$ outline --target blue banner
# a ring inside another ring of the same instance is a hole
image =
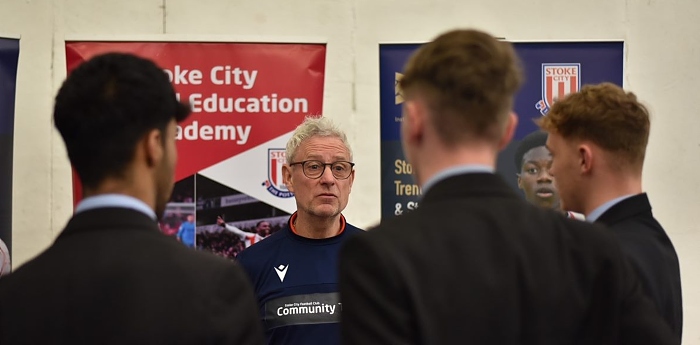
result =
[[[545,115],[553,101],[571,92],[578,91],[582,85],[600,83],[604,81],[622,85],[623,73],[624,43],[620,41],[614,42],[550,42],[514,43],[514,47],[522,62],[525,75],[525,83],[516,97],[514,108],[520,120],[513,142],[498,155],[497,170],[513,188],[519,191],[514,160],[515,151],[522,138],[538,129],[532,119]],[[411,177],[411,167],[405,159],[402,151],[400,139],[401,107],[402,99],[396,86],[404,66],[410,56],[420,45],[416,44],[381,44],[380,49],[380,106],[381,176],[381,217],[398,215],[418,207],[421,192]]]
[[[13,154],[14,116],[16,79],[19,53],[19,40],[0,38],[0,275],[9,273],[11,267],[10,260],[12,233],[12,188]]]

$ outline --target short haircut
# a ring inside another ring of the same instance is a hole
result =
[[[93,58],[77,67],[65,80],[56,97],[54,111],[54,124],[64,140],[70,161],[84,186],[95,189],[107,177],[121,177],[133,158],[137,142],[146,134],[153,129],[165,130],[169,122],[174,119],[179,122],[189,115],[191,109],[178,101],[173,88],[165,72],[150,60],[123,53],[107,53]]]
[[[514,158],[516,168],[518,173],[522,171],[522,167],[524,155],[531,150],[537,147],[544,146],[546,147],[546,143],[548,135],[546,132],[539,130],[531,133],[524,137],[522,141],[517,146]]]
[[[522,83],[522,71],[520,62],[511,44],[497,39],[486,33],[475,30],[455,30],[443,34],[417,50],[409,59],[399,86],[405,99],[411,100],[417,93],[425,100],[431,114],[431,121],[445,143],[450,144],[467,141],[473,138],[496,140],[500,137],[503,127],[512,108],[514,95]]]
[[[349,152],[351,162],[354,156],[348,142],[346,134],[330,119],[326,117],[319,117],[307,116],[304,120],[294,131],[286,146],[286,157],[287,163],[293,163],[292,161],[297,150],[303,141],[309,138],[318,136],[323,137],[332,137],[340,139]]]
[[[554,103],[547,115],[539,119],[538,123],[541,128],[549,132],[554,132],[565,138],[590,141],[607,151],[614,154],[620,164],[626,163],[636,169],[642,169],[650,128],[650,120],[647,108],[637,100],[636,95],[630,92],[626,92],[620,87],[611,83],[602,83],[595,85],[586,85],[579,92],[573,93]]]

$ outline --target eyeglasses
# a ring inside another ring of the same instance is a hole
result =
[[[290,167],[296,165],[302,165],[303,173],[307,178],[316,179],[321,177],[325,171],[326,166],[330,166],[333,176],[337,179],[347,179],[351,174],[355,164],[347,161],[339,161],[331,163],[325,163],[315,160],[306,160],[308,161],[297,162],[288,164]]]

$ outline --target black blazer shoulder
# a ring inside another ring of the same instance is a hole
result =
[[[242,269],[235,263],[212,254],[194,250],[161,233],[155,220],[138,211],[122,208],[101,208],[78,213],[72,218],[53,244],[38,256],[0,280],[0,343],[33,343],[172,344],[261,344],[263,340],[252,288]]]
[[[457,238],[479,240],[477,231],[471,236],[469,228],[474,224],[491,223],[494,230],[503,232],[504,240],[516,242],[520,239],[556,238],[576,247],[598,247],[601,253],[607,253],[617,244],[613,242],[611,236],[602,226],[571,219],[554,211],[540,208],[523,201],[499,175],[487,173],[470,173],[450,177],[435,184],[421,199],[419,208],[401,216],[384,219],[375,228],[362,235],[371,237],[377,244],[391,241],[392,245],[383,250],[393,250],[402,251],[409,247],[418,248],[432,237],[453,236]],[[510,229],[519,229],[511,236],[506,233]],[[443,233],[450,228],[455,234]],[[441,253],[430,253],[437,256]]]
[[[610,230],[618,239],[627,257],[639,276],[644,290],[680,339],[682,332],[682,297],[679,260],[673,244],[664,229],[652,214],[652,209],[646,192],[622,200],[601,215],[595,222],[607,225]]]
[[[652,227],[661,229],[661,225],[655,220],[652,214],[652,209],[648,197],[646,193],[642,193],[627,198],[614,205],[602,214],[596,221],[597,222],[602,223],[608,226],[613,226],[628,221],[632,221],[645,224]]]
[[[607,343],[620,337],[636,338],[639,344],[673,344],[673,341],[656,341],[650,337],[668,338],[670,332],[640,292],[638,280],[628,266],[617,241],[602,226],[571,219],[555,211],[538,208],[523,200],[496,174],[471,173],[446,178],[427,190],[417,209],[401,216],[385,219],[376,227],[349,239],[341,255],[340,282],[343,310],[342,334],[347,344],[411,344],[416,343],[455,344],[470,339],[477,343],[530,344],[559,343]]]

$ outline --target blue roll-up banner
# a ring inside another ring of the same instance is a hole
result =
[[[10,259],[12,234],[12,189],[13,153],[14,115],[16,80],[19,52],[19,40],[15,39],[0,38],[0,276],[9,273],[11,269]]]
[[[519,142],[528,134],[538,129],[535,123],[531,120],[546,114],[553,101],[569,93],[578,91],[582,85],[609,82],[622,86],[623,74],[624,42],[620,41],[594,42],[539,42],[513,43],[516,51],[522,61],[525,75],[525,82],[516,97],[514,108],[520,120],[513,142],[498,155],[497,170],[518,193],[522,195],[517,185],[516,167],[514,161],[515,150]],[[405,159],[400,142],[401,106],[403,100],[397,87],[404,66],[410,56],[420,45],[416,44],[380,44],[380,101],[381,171],[381,218],[399,215],[418,207],[421,192],[411,176],[411,167]]]

